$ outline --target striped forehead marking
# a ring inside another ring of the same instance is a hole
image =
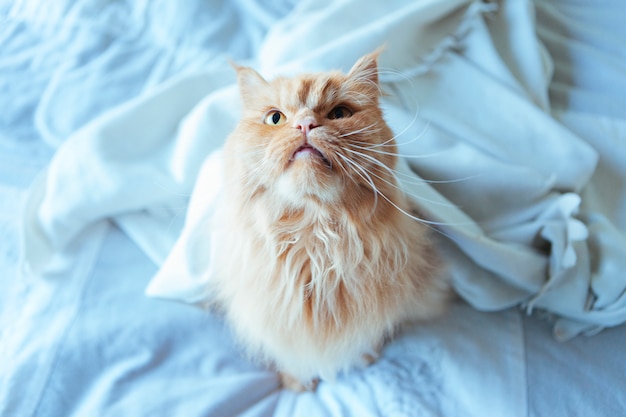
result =
[[[317,108],[333,102],[337,99],[340,93],[340,86],[337,80],[331,78],[319,79],[306,78],[299,81],[299,85],[297,87],[297,104],[302,107]]]
[[[299,86],[297,95],[299,104],[304,105],[310,104],[308,101],[309,97],[311,94],[314,82],[313,80],[309,79],[305,79],[300,82],[300,86]]]

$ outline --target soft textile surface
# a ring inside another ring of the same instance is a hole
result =
[[[464,1],[378,2],[362,1],[258,3],[252,0],[217,2],[0,0],[0,389],[0,416],[143,415],[147,416],[268,415],[443,416],[620,415],[626,407],[623,389],[625,326],[560,344],[551,339],[547,323],[523,316],[517,305],[558,316],[556,335],[565,339],[582,331],[617,325],[624,320],[624,265],[626,217],[625,33],[619,1],[590,6],[567,1],[525,2],[488,3]],[[191,306],[145,297],[142,292],[193,303],[203,299],[203,283],[210,278],[210,240],[200,232],[214,198],[219,198],[219,152],[214,154],[236,121],[240,106],[227,58],[256,66],[264,75],[341,68],[385,42],[388,46],[381,60],[386,117],[398,135],[404,157],[403,185],[433,221],[458,293],[470,304],[458,300],[445,317],[427,325],[408,328],[386,347],[379,363],[321,384],[317,392],[299,395],[279,390],[276,374],[243,358],[220,318]]]
[[[457,292],[479,310],[497,310],[520,304],[549,311],[563,318],[557,325],[557,336],[563,338],[594,327],[616,325],[626,320],[626,276],[618,272],[626,267],[622,252],[626,251],[626,242],[613,216],[600,204],[588,185],[598,163],[598,151],[585,140],[566,129],[552,115],[547,93],[554,64],[535,34],[532,7],[519,1],[498,5],[452,1],[372,3],[354,18],[345,21],[346,10],[358,6],[347,0],[322,9],[313,4],[299,4],[266,34],[253,61],[265,75],[349,66],[359,56],[385,42],[389,46],[381,59],[381,81],[391,96],[384,101],[388,120],[397,133],[401,152],[414,171],[399,175],[402,185],[439,230]],[[65,260],[75,256],[67,251],[78,235],[103,218],[113,218],[160,265],[180,232],[171,219],[180,219],[181,195],[189,195],[205,155],[220,146],[238,117],[238,99],[231,70],[225,61],[216,58],[213,69],[194,75],[183,75],[96,120],[68,138],[54,158],[47,173],[33,189],[25,223],[26,260],[37,273],[59,261],[50,258],[62,251]],[[212,168],[191,195],[199,218],[191,216],[176,248],[149,288],[149,294],[195,302],[203,299],[206,280],[210,280],[210,232],[206,226],[211,204],[206,201],[207,186],[220,184]],[[617,191],[617,201],[625,199],[624,189]],[[203,210],[196,209],[196,195],[202,202]]]

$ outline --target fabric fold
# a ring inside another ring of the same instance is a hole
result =
[[[151,207],[183,210],[181,203],[188,195],[204,155],[208,155],[211,149],[221,145],[196,128],[194,136],[186,135],[185,127],[180,127],[181,121],[209,92],[220,89],[224,80],[234,79],[233,71],[224,70],[184,77],[167,83],[148,96],[144,96],[112,111],[77,132],[64,143],[55,155],[46,172],[32,188],[26,204],[33,207],[24,221],[38,230],[38,234],[24,233],[23,250],[25,260],[34,271],[45,267],[45,260],[53,257],[55,252],[61,251],[74,240],[79,233],[91,224],[120,215],[144,210]],[[166,229],[158,232],[166,237],[179,234],[179,230]],[[184,149],[193,148],[193,152],[183,153],[172,151],[179,146]],[[186,119],[193,124],[196,120],[191,116]],[[182,135],[176,136],[180,129]]]

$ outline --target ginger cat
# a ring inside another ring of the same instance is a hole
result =
[[[375,357],[384,340],[401,322],[431,318],[445,309],[449,286],[438,272],[438,260],[429,238],[428,228],[407,213],[412,210],[410,202],[398,187],[394,172],[397,156],[393,133],[385,122],[379,104],[378,56],[377,51],[361,58],[348,73],[330,72],[304,75],[267,81],[251,68],[236,67],[243,106],[243,118],[227,140],[224,151],[226,183],[212,225],[216,234],[213,289],[216,304],[222,310],[241,343],[250,354],[277,368],[285,386],[297,390],[314,388],[318,377],[332,379],[336,373]]]

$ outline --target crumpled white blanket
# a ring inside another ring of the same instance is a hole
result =
[[[556,336],[562,338],[626,321],[626,259],[626,238],[609,212],[604,212],[587,190],[598,164],[598,152],[588,142],[568,129],[554,116],[548,93],[554,63],[536,36],[532,6],[524,2],[494,3],[464,0],[432,0],[419,2],[342,0],[320,7],[316,1],[302,1],[268,30],[251,62],[264,76],[349,67],[358,57],[385,43],[387,47],[380,60],[382,86],[389,94],[382,100],[387,120],[396,133],[403,157],[400,179],[404,191],[413,196],[437,232],[456,291],[478,310],[499,310],[515,305],[544,309],[557,316]],[[205,225],[220,187],[219,148],[237,120],[240,106],[233,72],[224,59],[215,59],[203,73],[184,74],[103,115],[63,141],[47,170],[31,188],[23,223],[24,261],[30,274],[55,274],[77,262],[81,240],[99,238],[103,220],[111,219],[136,241],[160,268],[147,290],[150,295],[197,303],[206,298],[205,283],[211,279],[211,238]]]

